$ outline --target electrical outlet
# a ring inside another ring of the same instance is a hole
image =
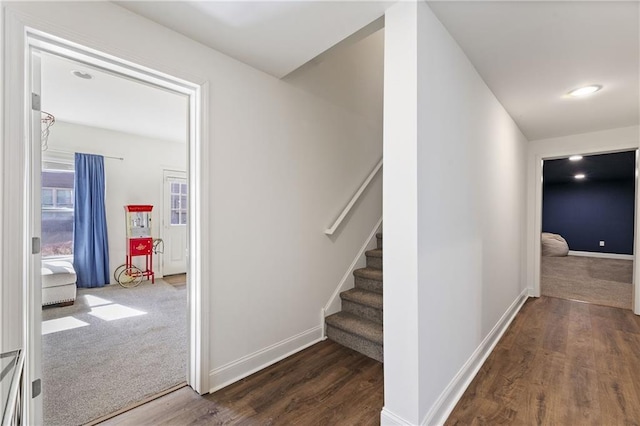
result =
[[[605,245],[605,241],[601,241],[603,240],[599,241],[599,245],[600,247],[604,247]]]

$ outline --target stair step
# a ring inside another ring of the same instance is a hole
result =
[[[352,314],[344,312],[340,312],[326,317],[327,333],[327,337],[336,342],[366,355],[381,362],[383,361],[383,331],[382,324],[380,324],[360,318]]]
[[[381,249],[383,248],[382,243],[382,238],[383,240],[382,233],[378,233],[376,234],[377,244],[377,248]]]
[[[351,334],[335,327],[328,325],[326,329],[327,338],[341,345],[358,352],[375,360],[383,363],[383,348],[381,344],[374,343],[359,336]]]
[[[376,249],[369,250],[365,252],[365,255],[369,257],[382,258],[383,254],[383,250],[378,248]]]
[[[354,276],[373,280],[382,281],[383,279],[383,274],[382,270],[377,269],[373,268],[362,268],[354,270]]]
[[[341,299],[350,301],[369,307],[377,309],[382,309],[383,305],[383,298],[382,294],[357,288],[353,288],[340,294]]]
[[[347,312],[376,323],[383,324],[382,294],[355,288],[345,292],[342,292],[340,296],[342,300],[341,306],[343,312]]]
[[[367,268],[356,269],[353,274],[355,279],[355,287],[358,288],[379,293],[383,293],[383,272],[381,269],[371,268],[367,267]]]
[[[338,329],[345,331],[351,334],[359,336],[374,343],[381,344],[383,343],[383,328],[381,324],[377,324],[371,321],[359,317],[350,313],[343,312],[339,312],[325,318],[327,324]]]
[[[367,267],[378,269],[383,269],[382,253],[382,249],[378,249],[369,250],[365,252],[366,257],[366,261]]]

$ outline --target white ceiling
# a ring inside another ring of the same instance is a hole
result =
[[[639,59],[639,2],[555,1],[511,2],[503,1],[449,2],[428,2],[434,12],[460,45],[483,78],[529,140],[589,132],[638,124],[640,112]],[[604,89],[590,97],[579,99],[563,96],[570,90],[588,84],[602,84]]]
[[[225,54],[279,78],[286,75],[381,16],[394,1],[297,1],[115,1],[118,5],[176,31]]]
[[[560,136],[639,124],[639,2],[630,1],[430,1],[431,8],[460,45],[483,78],[529,140]],[[284,76],[383,14],[393,2],[326,2],[322,1],[258,2],[127,2],[117,2],[126,8],[277,77]],[[582,99],[567,98],[565,94],[570,90],[586,84],[602,84],[604,89],[591,97]]]
[[[175,93],[86,66],[57,56],[42,53],[42,109],[54,115],[56,120],[128,133],[166,141],[186,143],[187,138],[188,100],[186,96]],[[71,74],[75,69],[93,75],[91,80],[81,79]],[[55,132],[55,124],[51,131]]]
[[[430,6],[462,48],[487,84],[529,140],[589,132],[639,124],[640,58],[639,3],[635,1],[494,1],[429,1]],[[287,75],[382,15],[393,2],[357,1],[222,2],[172,1],[127,2],[116,2],[126,8],[277,77]],[[97,77],[87,82],[71,75],[71,69],[88,69],[46,55],[43,59],[43,104],[60,120],[107,128],[169,140],[186,140],[186,98],[94,70],[88,70]],[[590,97],[577,100],[563,96],[570,90],[585,84],[602,84],[604,89]]]

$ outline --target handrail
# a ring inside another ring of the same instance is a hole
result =
[[[22,388],[24,361],[24,351],[20,350],[12,352],[13,353],[18,352],[18,356],[14,369],[8,393],[7,402],[2,418],[2,426],[18,424],[15,422],[16,416],[21,416],[21,402],[19,393]]]
[[[383,159],[381,158],[375,167],[363,183],[347,205],[331,227],[325,230],[324,233],[327,235],[332,235],[337,229],[348,214],[357,201],[361,195],[365,190],[378,172],[382,167],[383,163]]]

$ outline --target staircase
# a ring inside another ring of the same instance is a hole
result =
[[[383,363],[383,294],[382,247],[382,233],[376,234],[377,242],[377,248],[366,252],[367,268],[354,270],[355,288],[340,293],[342,304],[342,311],[325,318],[326,324],[326,333],[328,338],[338,343],[357,351]]]

